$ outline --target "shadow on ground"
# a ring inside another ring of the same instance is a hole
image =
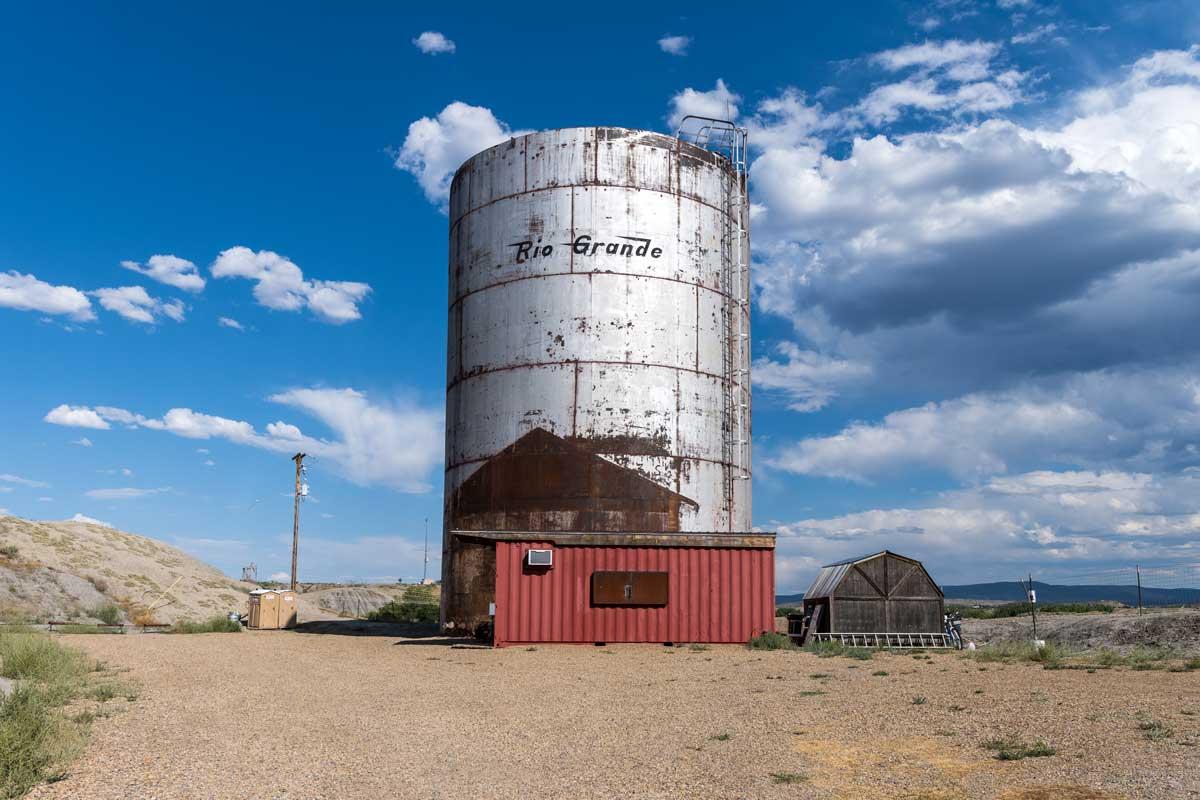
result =
[[[348,636],[372,636],[398,638],[397,645],[433,645],[446,646],[481,643],[472,637],[451,637],[443,635],[437,625],[408,623],[379,622],[357,619],[342,619],[340,620],[319,620],[299,623],[294,629],[295,632],[307,634]]]

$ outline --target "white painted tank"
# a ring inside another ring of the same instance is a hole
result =
[[[744,178],[727,159],[696,145],[652,132],[590,126],[529,134],[486,150],[464,163],[452,181],[450,205],[450,286],[445,497],[447,530],[631,532],[746,532],[751,524],[750,483],[748,208]]]

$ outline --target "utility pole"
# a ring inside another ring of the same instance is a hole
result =
[[[422,584],[423,586],[427,577],[427,570],[429,562],[428,549],[428,516],[424,520],[424,562],[422,580]]]
[[[299,510],[301,495],[303,461],[307,454],[297,453],[292,459],[295,463],[294,523],[293,528],[293,534],[290,588],[294,593],[297,589],[297,568],[299,517]]]

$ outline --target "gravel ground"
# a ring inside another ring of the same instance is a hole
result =
[[[127,711],[94,723],[91,745],[64,781],[36,789],[33,798],[95,799],[240,798],[765,798],[1082,800],[1200,798],[1200,673],[1046,670],[1033,665],[980,664],[953,652],[925,658],[883,653],[865,661],[725,646],[702,649],[639,646],[458,649],[445,640],[281,631],[234,634],[63,637],[141,682],[141,696]],[[1020,732],[1058,748],[1056,756],[1001,763],[980,745],[987,739]],[[1157,742],[1147,739],[1138,722],[1153,718],[1172,730]]]

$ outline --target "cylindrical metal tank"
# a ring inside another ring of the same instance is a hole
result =
[[[605,534],[737,533],[750,531],[749,240],[745,174],[732,159],[671,136],[620,128],[588,127],[540,132],[512,139],[469,158],[454,176],[450,199],[448,364],[443,585],[445,620],[462,625],[479,618],[494,587],[495,551],[463,545],[453,531],[587,533],[600,542]]]

